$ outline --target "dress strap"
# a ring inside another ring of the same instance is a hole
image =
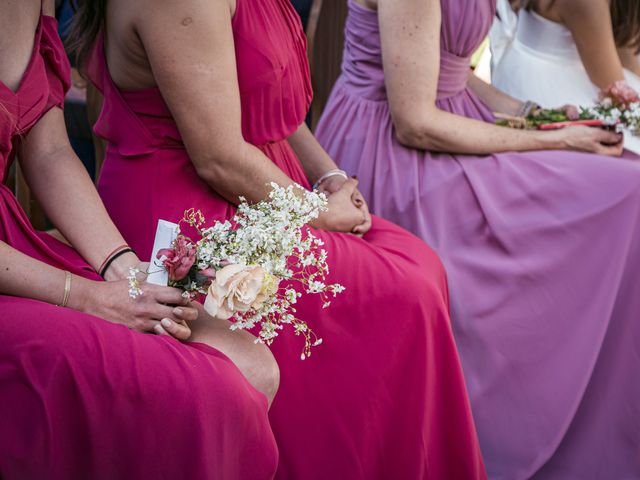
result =
[[[89,56],[86,68],[88,77],[103,95],[105,99],[101,113],[94,127],[95,133],[109,142],[111,148],[117,149],[118,153],[124,156],[133,156],[151,154],[160,147],[152,134],[137,116],[127,103],[117,85],[113,82],[107,65],[103,31],[100,31]]]

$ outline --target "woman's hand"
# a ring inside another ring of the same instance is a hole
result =
[[[69,301],[70,307],[115,323],[123,324],[134,331],[163,334],[168,333],[180,340],[187,340],[191,334],[191,330],[185,322],[193,321],[198,318],[198,311],[191,306],[189,301],[182,296],[182,292],[178,289],[144,283],[140,283],[143,294],[134,299],[128,295],[129,285],[127,280],[104,282],[94,282],[75,277]]]
[[[356,182],[351,196],[351,200],[354,206],[360,210],[361,214],[361,222],[349,231],[358,236],[362,236],[370,230],[371,226],[371,216],[366,202],[360,191],[357,188],[357,179],[352,180]],[[334,176],[328,178],[320,184],[318,191],[325,193],[329,197],[343,189],[348,180],[341,176]],[[345,188],[351,188],[349,185]]]
[[[572,121],[578,120],[579,118],[579,111],[578,109],[575,105],[567,104],[558,108],[558,109],[566,114],[568,119]]]
[[[357,192],[357,180],[353,179],[343,180],[342,186],[335,192],[329,193],[328,198],[328,210],[321,213],[319,217],[312,223],[313,227],[325,230],[349,233],[353,233],[356,228],[364,224],[367,220],[367,214],[360,208],[355,205],[353,199],[354,193]]]
[[[612,156],[620,156],[623,151],[623,134],[617,133],[599,128],[588,127],[584,126],[572,126],[550,133],[558,136],[561,143],[565,149]]]
[[[372,225],[372,221],[368,206],[363,196],[359,190],[355,189],[352,195],[352,201],[355,206],[360,209],[363,214],[364,219],[363,223],[355,227],[352,232],[356,235],[361,237],[369,231]]]

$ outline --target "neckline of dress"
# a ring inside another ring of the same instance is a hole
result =
[[[348,0],[349,5],[356,9],[356,10],[360,10],[366,14],[371,15],[375,15],[377,18],[377,10],[375,10],[371,8],[361,4],[354,0]]]
[[[10,87],[0,80],[0,86],[2,87],[14,97],[18,96],[23,88],[35,62],[35,59],[39,50],[41,41],[43,26],[43,18],[49,18],[55,20],[55,18],[41,13],[34,38],[34,41],[29,61],[22,75],[15,91],[10,88]]]
[[[553,27],[559,30],[568,31],[568,28],[563,24],[547,18],[537,12],[533,10],[524,10],[523,13],[530,16],[535,20]]]

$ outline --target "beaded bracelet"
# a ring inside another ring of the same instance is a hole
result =
[[[539,108],[540,108],[539,105],[534,102],[530,101],[525,101],[521,106],[518,112],[517,117],[526,118],[535,110]]]
[[[334,169],[327,172],[318,179],[313,185],[312,190],[317,190],[320,185],[326,180],[331,177],[336,176],[341,176],[346,180],[348,180],[348,176],[346,172],[342,170],[338,169]]]

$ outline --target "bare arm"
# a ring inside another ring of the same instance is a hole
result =
[[[190,157],[200,177],[232,203],[237,203],[240,195],[253,202],[265,199],[269,191],[268,184],[273,181],[283,186],[291,185],[292,181],[258,149],[244,140],[241,129],[241,110],[232,31],[232,8],[226,0],[199,1],[167,0],[154,7],[150,1],[142,2],[136,26],[153,70],[154,77],[175,119]]]
[[[527,99],[518,100],[510,96],[493,86],[487,83],[470,72],[469,77],[468,86],[482,101],[486,105],[494,112],[501,113],[513,116],[518,114],[523,104],[522,100],[526,101]]]
[[[108,215],[96,191],[91,179],[70,145],[67,136],[62,111],[54,107],[33,127],[20,148],[18,156],[26,178],[35,196],[43,206],[47,215],[64,236],[87,261],[91,265],[97,269],[110,253],[125,242]],[[107,272],[107,279],[124,278],[128,267],[137,265],[139,259],[133,254],[129,253],[117,259]]]
[[[258,149],[244,140],[241,128],[241,105],[235,57],[232,23],[233,6],[226,0],[213,0],[206,2],[194,0],[165,0],[159,4],[154,0],[146,0],[136,15],[135,25],[145,49],[157,83],[182,135],[186,148],[199,176],[230,202],[237,203],[240,195],[253,202],[265,199],[270,191],[269,182],[276,182],[284,187],[293,182]],[[363,214],[349,203],[350,195],[331,196],[328,210],[313,224],[319,228],[349,232],[363,221]],[[310,132],[303,127],[292,135],[291,143],[302,156],[307,170],[312,176],[318,175],[326,165],[335,165],[312,137]],[[343,188],[354,190],[353,181]]]
[[[485,154],[510,151],[571,148],[618,155],[621,149],[619,136],[598,129],[570,128],[554,132],[525,131],[508,129],[443,111],[436,106],[436,92],[439,73],[441,12],[439,0],[380,0],[378,5],[382,47],[383,65],[391,113],[399,142],[412,148],[473,154]],[[602,146],[601,142],[615,143],[615,147]]]
[[[637,53],[635,49],[629,48],[619,48],[618,53],[621,61],[624,68],[640,76],[640,64]]]
[[[339,169],[336,164],[319,143],[304,122],[288,140],[294,151],[302,164],[308,179],[312,182],[316,182],[320,177],[331,170]],[[371,227],[371,218],[368,207],[364,198],[356,188],[356,183],[351,194],[351,202],[345,201],[342,205],[343,212],[349,212],[355,223],[349,231],[358,235],[364,235]],[[332,194],[340,192],[345,187],[347,180],[340,176],[331,176],[321,183],[318,189],[331,197]]]
[[[609,2],[605,0],[558,0],[554,6],[560,18],[571,32],[578,49],[583,64],[592,82],[600,88],[605,88],[618,80],[624,80],[623,69],[615,44]]]
[[[325,173],[338,167],[331,157],[326,152],[313,135],[307,125],[304,122],[288,139],[289,143],[300,160],[305,171],[307,177],[312,184]]]

